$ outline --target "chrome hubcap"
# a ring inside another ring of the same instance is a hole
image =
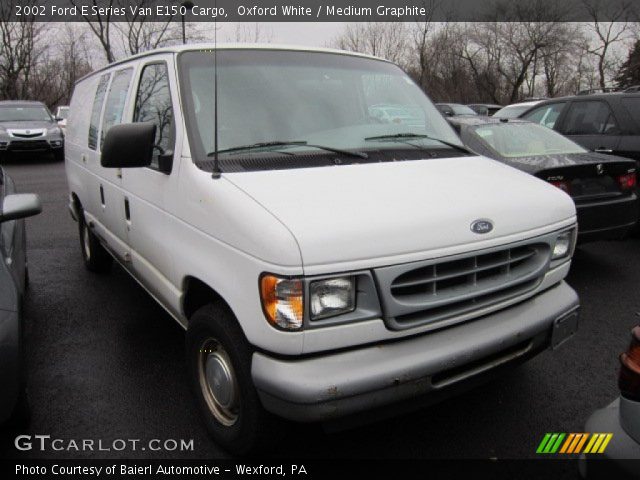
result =
[[[234,371],[229,356],[222,346],[214,339],[210,338],[204,341],[199,352],[199,377],[201,389],[208,406],[214,416],[222,425],[229,426],[234,425],[238,417],[238,390]]]

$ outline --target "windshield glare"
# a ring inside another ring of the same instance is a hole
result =
[[[524,122],[520,123],[505,123],[477,126],[474,132],[481,141],[504,157],[512,158],[556,154],[582,153],[587,151],[567,138],[548,128],[537,124]]]
[[[44,106],[25,106],[23,107],[0,107],[0,122],[23,121],[51,121],[51,116]]]
[[[345,150],[398,149],[398,143],[391,140],[364,140],[368,137],[406,133],[426,135],[460,145],[460,141],[451,128],[424,94],[400,68],[387,62],[339,54],[268,50],[219,50],[217,59],[218,79],[218,150],[274,141],[299,141]],[[204,159],[214,148],[214,53],[209,51],[184,53],[180,55],[180,76],[193,158]],[[411,143],[436,148],[450,148],[436,141],[425,139],[411,139]],[[285,149],[289,154],[314,149],[309,146],[300,145]],[[239,155],[231,152],[224,155]]]

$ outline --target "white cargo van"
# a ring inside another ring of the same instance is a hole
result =
[[[322,421],[380,407],[393,410],[395,402],[418,397],[424,402],[443,397],[562,342],[577,329],[578,296],[563,280],[569,269],[577,231],[573,200],[554,186],[494,161],[469,153],[428,98],[398,66],[380,59],[341,51],[265,46],[204,45],[163,49],[139,55],[97,71],[76,83],[67,126],[66,164],[71,212],[79,224],[81,252],[88,270],[106,272],[114,258],[185,328],[190,379],[208,428],[217,442],[234,452],[247,452],[277,430],[271,424],[277,416],[297,421]]]

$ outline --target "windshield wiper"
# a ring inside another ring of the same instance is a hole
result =
[[[286,147],[305,146],[319,149],[347,156],[356,157],[365,159],[369,158],[367,154],[363,152],[346,150],[315,144],[310,144],[305,141],[269,141],[240,146],[233,147],[217,151],[218,154],[223,153],[246,151],[265,148],[280,147]],[[208,158],[214,156],[216,153],[215,151],[207,154]]]
[[[427,139],[431,140],[436,141],[459,151],[466,153],[471,153],[468,149],[459,145],[437,138],[425,134],[421,134],[407,132],[401,133],[384,135],[369,137],[367,137],[363,140],[367,141],[378,140],[400,141],[410,139]],[[419,148],[422,148],[417,145],[413,145]]]

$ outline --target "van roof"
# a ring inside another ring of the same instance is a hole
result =
[[[76,84],[92,76],[115,66],[126,63],[130,61],[161,53],[179,53],[187,51],[216,50],[228,50],[233,49],[297,51],[311,52],[330,53],[365,58],[392,63],[388,60],[378,57],[361,53],[337,49],[289,45],[267,44],[236,43],[196,43],[194,44],[180,45],[160,48],[143,52],[112,63],[94,71],[77,80]]]

